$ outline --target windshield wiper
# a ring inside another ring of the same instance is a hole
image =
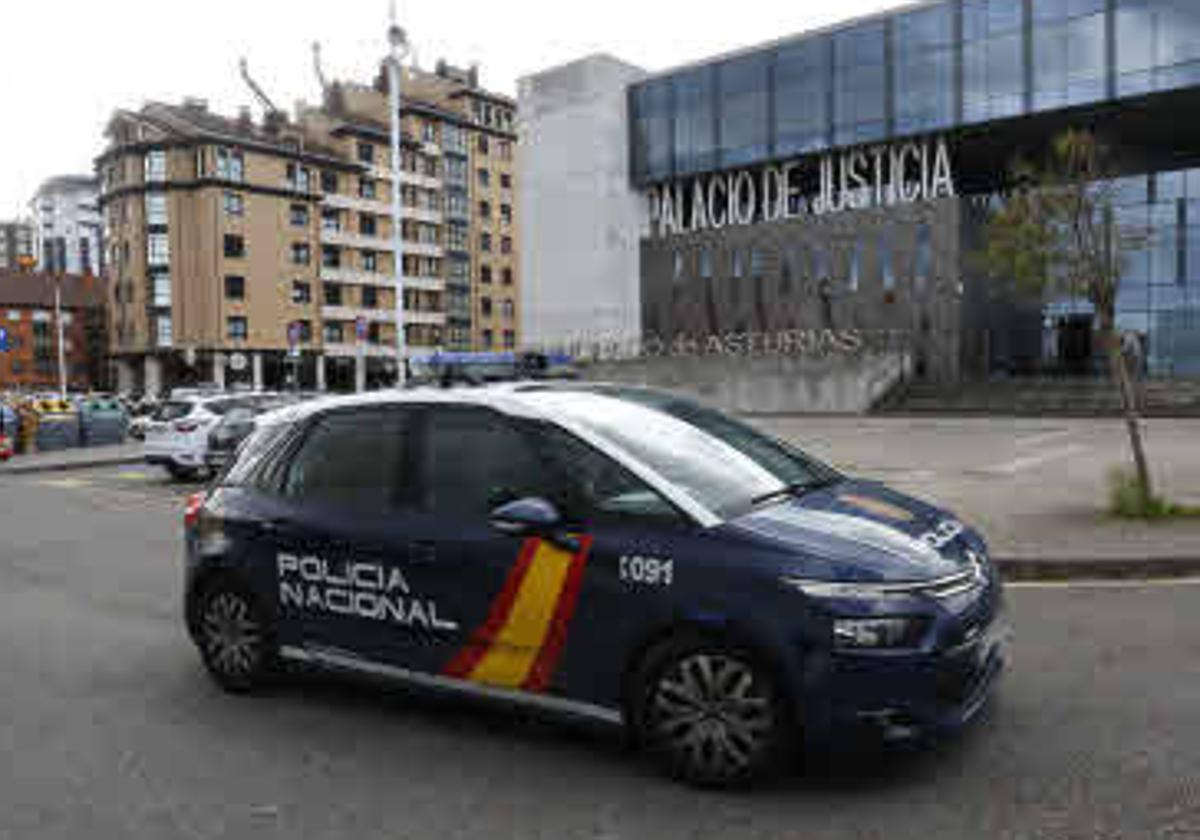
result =
[[[827,477],[810,479],[806,481],[790,482],[774,490],[752,497],[751,504],[756,506],[765,502],[786,496],[799,497],[811,491],[829,486],[837,482],[837,477]]]

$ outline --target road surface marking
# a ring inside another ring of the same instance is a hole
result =
[[[89,482],[85,480],[76,478],[61,478],[57,479],[46,479],[39,482],[42,486],[70,489],[76,489],[90,486]]]
[[[1071,434],[1071,430],[1059,429],[1026,437],[1018,438],[1016,442],[1018,446],[1025,447],[1036,447],[1043,444],[1058,440]]]
[[[1086,447],[1076,444],[1070,444],[1060,448],[1039,454],[1020,457],[1011,461],[987,467],[981,470],[985,473],[995,475],[1014,475],[1019,472],[1057,460],[1070,457],[1086,451]]]
[[[1096,579],[1086,580],[1044,581],[1017,581],[1005,583],[1005,589],[1122,589],[1155,588],[1179,586],[1200,586],[1200,577],[1180,577],[1178,578],[1165,578],[1117,580],[1102,580]]]

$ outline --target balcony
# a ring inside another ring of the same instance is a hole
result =
[[[326,194],[323,199],[324,206],[358,212],[365,212],[390,218],[392,210],[391,203],[374,199],[367,199],[352,195],[340,194]],[[401,209],[401,218],[438,224],[442,223],[443,215],[440,210],[404,205]]]
[[[368,323],[395,323],[395,314],[393,310],[376,308],[366,309],[358,307],[341,305],[342,306],[322,306],[322,319],[333,321],[354,321],[359,317],[364,317]],[[406,324],[445,325],[445,316],[444,312],[406,310],[404,314]]]
[[[442,189],[442,178],[401,170],[401,183],[429,189]],[[373,165],[368,168],[371,177],[381,181],[391,181],[391,172],[389,168]]]
[[[322,267],[319,276],[321,281],[326,282],[353,285],[372,285],[391,289],[394,281],[391,274],[376,272],[369,272],[346,268],[334,268]],[[404,280],[405,288],[430,291],[443,291],[446,283],[442,278],[434,276],[406,276]]]

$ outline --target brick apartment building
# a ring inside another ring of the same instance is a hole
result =
[[[372,86],[339,81],[327,86],[320,106],[299,105],[294,117],[270,109],[261,121],[216,115],[199,99],[176,105],[149,103],[137,111],[117,111],[108,127],[109,148],[98,158],[113,358],[120,388],[155,390],[195,380],[277,387],[294,378],[301,387],[338,390],[393,382],[396,364],[388,94],[383,73]],[[514,186],[515,102],[481,89],[476,74],[440,64],[435,72],[406,71],[403,87],[401,192],[406,345],[410,356],[438,349],[504,349],[518,346],[517,221]]]
[[[53,390],[58,388],[58,364],[57,325],[55,321],[55,287],[61,284],[61,310],[64,328],[64,345],[68,387],[73,390],[86,390],[105,385],[105,298],[101,281],[97,278],[74,275],[55,276],[50,274],[0,270],[0,328],[4,333],[4,340],[0,342],[0,390]]]

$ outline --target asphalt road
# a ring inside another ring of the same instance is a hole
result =
[[[814,761],[769,786],[743,793],[702,793],[669,783],[623,752],[608,732],[340,681],[297,680],[259,698],[229,697],[210,685],[178,622],[180,565],[177,535],[183,496],[191,489],[135,468],[0,479],[0,798],[0,838],[145,838],[588,837],[1023,838],[1200,838],[1200,585],[1012,589],[1010,613],[1016,629],[1015,662],[987,719],[966,737],[939,750]]]

